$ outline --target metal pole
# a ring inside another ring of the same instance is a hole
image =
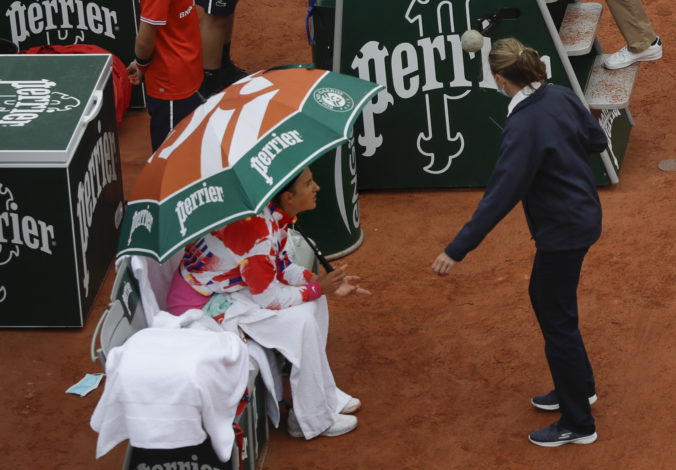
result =
[[[343,12],[343,0],[336,0],[335,11],[334,29],[333,52],[333,57],[332,70],[335,72],[340,72],[342,45],[342,34]]]

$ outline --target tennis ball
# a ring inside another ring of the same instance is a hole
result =
[[[464,32],[461,37],[461,41],[462,49],[468,52],[475,52],[479,51],[482,47],[484,38],[481,33],[475,30],[471,29]]]

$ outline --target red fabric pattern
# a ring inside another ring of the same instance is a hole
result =
[[[276,271],[274,267],[267,256],[258,255],[247,258],[240,266],[240,272],[249,288],[250,292],[255,295],[259,294],[265,291],[275,278]]]
[[[281,309],[314,299],[305,286],[314,275],[310,271],[292,262],[285,248],[287,240],[287,227],[293,220],[278,208],[271,204],[256,216],[241,220],[217,230],[187,246],[184,253],[184,258],[180,268],[182,277],[195,289],[204,294],[209,292],[226,293],[235,292],[241,289],[248,289],[257,304],[266,309]]]
[[[237,255],[242,256],[249,252],[258,243],[268,235],[268,228],[265,220],[257,217],[251,217],[231,223],[222,229],[216,231],[214,235],[219,239],[231,250]],[[246,236],[241,235],[246,232]]]

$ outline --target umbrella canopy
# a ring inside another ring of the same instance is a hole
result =
[[[259,213],[269,200],[312,161],[333,148],[346,142],[354,122],[361,110],[383,87],[351,76],[317,69],[299,68],[284,68],[255,73],[239,81],[212,97],[179,123],[165,141],[149,159],[136,180],[123,220],[117,256],[133,254],[145,255],[162,262],[188,243],[215,229],[239,219]]]

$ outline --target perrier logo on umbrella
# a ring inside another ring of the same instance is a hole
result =
[[[259,72],[244,78],[208,100],[180,123],[151,157],[137,178],[123,222],[117,255],[140,254],[153,257],[161,262],[191,241],[217,228],[241,218],[257,214],[279,190],[316,158],[346,141],[356,118],[369,100],[384,87],[352,76],[320,70],[295,67]]]

